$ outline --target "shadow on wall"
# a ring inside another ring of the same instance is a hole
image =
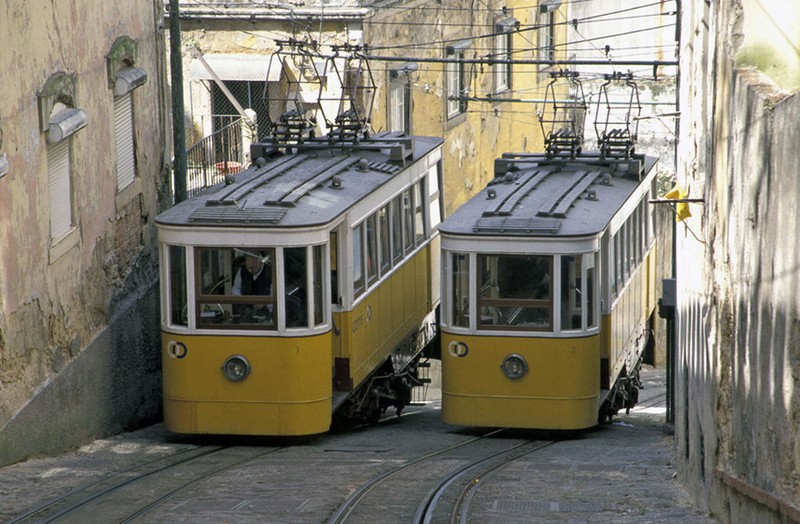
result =
[[[149,264],[140,263],[132,273],[110,307],[111,317],[109,325],[60,373],[17,414],[0,429],[0,466],[11,464],[31,457],[57,454],[80,446],[95,439],[156,422],[161,419],[161,370],[158,280],[156,270]]]

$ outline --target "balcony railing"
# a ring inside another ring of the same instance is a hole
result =
[[[241,118],[237,117],[213,133],[197,142],[187,150],[187,196],[191,197],[206,188],[222,182],[226,174],[235,174],[246,167],[245,148],[243,132],[248,134],[250,131]]]

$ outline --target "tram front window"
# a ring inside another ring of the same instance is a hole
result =
[[[274,291],[275,273],[275,248],[196,248],[195,255],[197,301],[196,305],[197,325],[202,328],[245,327],[254,327],[260,329],[275,329],[277,315]]]
[[[553,257],[533,255],[478,255],[478,308],[480,313],[478,321],[478,329],[515,329],[537,331],[549,331],[553,329],[552,324],[553,293],[552,286]]]

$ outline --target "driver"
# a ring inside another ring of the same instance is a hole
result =
[[[232,289],[232,295],[267,295],[271,294],[271,272],[265,263],[270,260],[265,256],[257,256],[253,254],[247,254],[244,263],[236,273]]]

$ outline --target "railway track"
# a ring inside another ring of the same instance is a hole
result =
[[[122,523],[133,522],[156,508],[177,494],[227,469],[236,467],[281,449],[273,448],[266,450],[262,448],[221,446],[204,446],[190,449],[157,459],[133,466],[96,481],[67,492],[25,512],[12,520],[7,524],[50,523],[82,523],[96,521],[97,515],[102,515],[104,521]]]
[[[449,522],[466,522],[474,495],[486,476],[521,457],[553,444],[553,441],[534,441],[516,438],[499,438],[506,430],[500,429],[438,450],[419,458],[399,465],[371,479],[357,488],[327,520],[327,524],[339,524],[351,520],[360,522],[379,521],[390,516],[398,517],[405,522],[411,521],[417,524],[428,524],[436,518],[439,523],[446,516]]]

